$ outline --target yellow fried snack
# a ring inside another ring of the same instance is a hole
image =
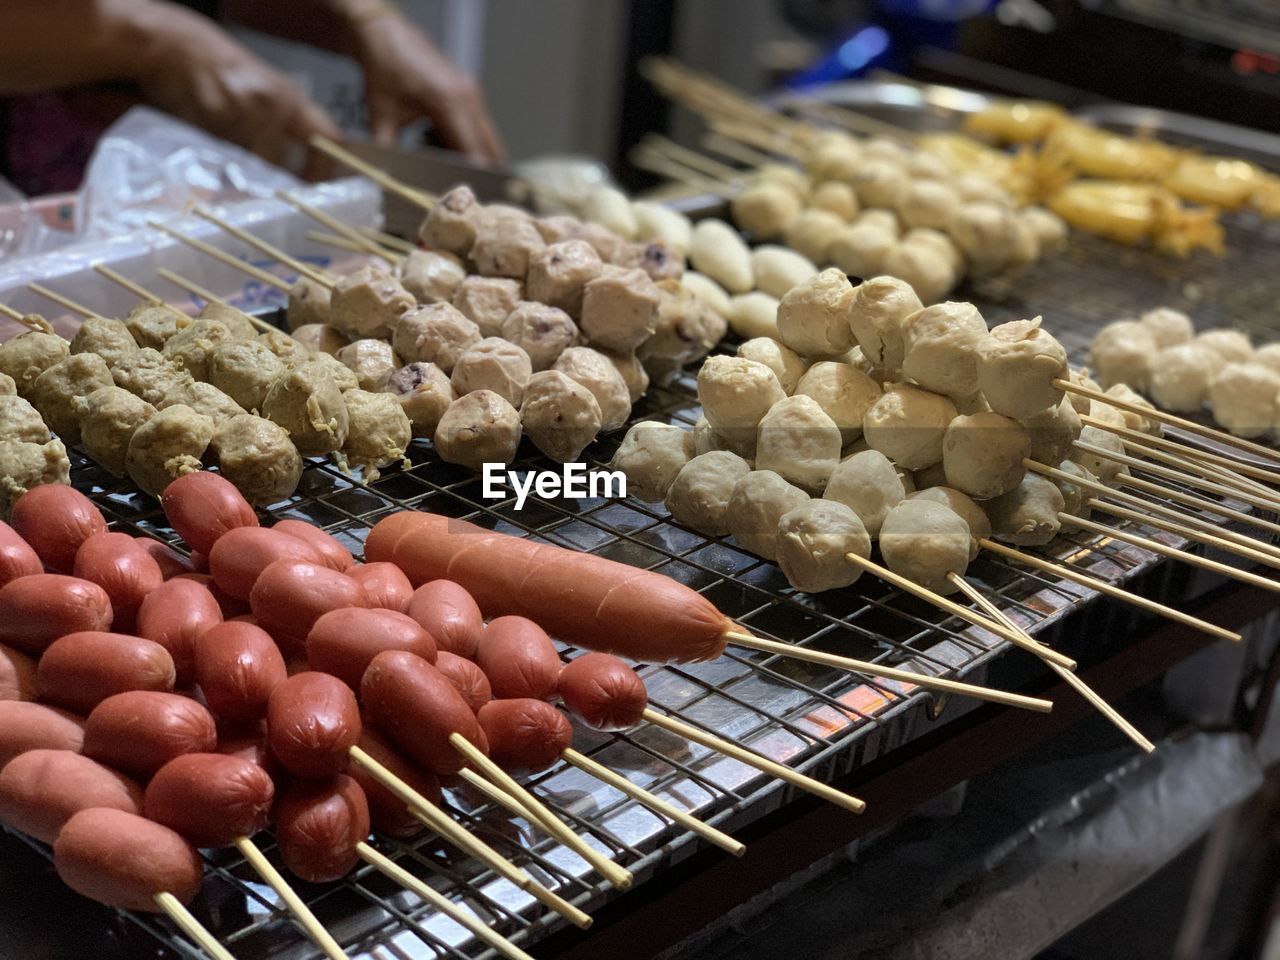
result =
[[[1079,180],[1066,185],[1047,202],[1048,207],[1074,227],[1128,245],[1152,244],[1156,249],[1178,256],[1185,256],[1198,247],[1220,255],[1223,251],[1223,232],[1216,207],[1186,207],[1169,191],[1155,184],[1093,180]]]
[[[1067,116],[1065,110],[1056,104],[1040,101],[1007,101],[992,104],[966,118],[963,128],[973,135],[1002,144],[1031,144],[1043,141]]]

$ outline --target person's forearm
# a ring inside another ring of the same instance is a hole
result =
[[[385,15],[393,8],[384,0],[280,0],[266,4],[260,0],[220,0],[219,11],[226,20],[246,27],[334,52],[350,55],[357,53],[354,36],[356,27],[367,17]]]

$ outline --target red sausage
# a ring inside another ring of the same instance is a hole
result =
[[[442,650],[437,656],[435,667],[455,686],[474,713],[493,698],[491,686],[484,672],[472,661]]]
[[[131,775],[146,779],[175,757],[190,753],[212,752],[217,744],[217,733],[214,719],[207,709],[193,699],[170,693],[131,691],[107,698],[89,714],[85,726],[84,755]]]
[[[64,636],[50,645],[39,661],[37,676],[42,699],[85,715],[106,698],[118,693],[139,690],[171,692],[175,683],[174,663],[167,650],[152,641],[131,635],[101,632],[79,632]]]
[[[42,573],[44,569],[42,562],[32,547],[11,527],[0,521],[0,587],[20,577]]]
[[[109,907],[142,912],[160,912],[154,895],[167,892],[184,904],[190,903],[198,893],[203,879],[203,862],[195,849],[173,830],[131,813],[107,808],[91,808],[75,814],[63,827],[54,844],[54,866],[60,878],[74,891]]]
[[[156,560],[165,581],[184,574],[195,572],[195,566],[190,557],[185,556],[166,543],[147,536],[136,536],[134,541]]]
[[[503,768],[512,772],[529,773],[540,771],[552,766],[572,743],[572,727],[564,714],[545,701],[524,698],[492,701],[481,708],[477,717],[489,741],[490,757]]]
[[[415,591],[406,612],[421,624],[436,640],[439,649],[468,658],[474,658],[484,626],[484,621],[480,609],[469,593],[459,585],[447,580],[436,580],[424,584]]]
[[[369,806],[363,790],[357,781],[348,776],[340,774],[330,779],[319,781],[297,781],[288,787],[277,802],[275,814],[277,842],[283,862],[296,876],[310,883],[326,883],[341,879],[361,861],[355,847],[367,839],[371,828]]]
[[[305,637],[318,618],[328,612],[349,607],[368,607],[368,602],[363,587],[350,577],[315,562],[286,558],[272,563],[263,570],[251,590],[250,601],[252,611],[264,629],[282,631],[292,636]]]
[[[25,654],[0,643],[0,701],[34,701],[38,695],[36,662]]]
[[[359,764],[353,764],[349,769],[349,775],[361,785],[367,798],[373,825],[382,833],[401,838],[412,836],[423,830],[423,824],[410,812],[404,801],[388,788],[384,786]],[[439,780],[431,773],[415,765],[396,751],[366,726],[358,745],[375,760],[433,804],[438,805],[442,798]]]
[[[87,538],[77,552],[74,567],[75,576],[97,583],[106,591],[111,601],[113,612],[113,627],[117,630],[132,630],[135,624],[137,611],[146,596],[165,581],[157,561],[130,536],[122,533],[101,532]]]
[[[420,512],[403,519],[399,513],[377,523],[365,543],[367,560],[396,562],[415,584],[446,577],[463,585],[489,615],[523,615],[559,639],[585,649],[597,649],[644,662],[688,662],[712,659],[722,654],[731,622],[701,595],[666,576],[595,556],[485,530],[470,523]]]
[[[214,581],[227,594],[241,601],[248,601],[254,583],[269,564],[279,559],[294,558],[318,563],[320,559],[315,550],[299,539],[270,529],[254,527],[241,527],[229,531],[219,538],[209,554],[209,568]]]
[[[287,679],[286,665],[279,648],[267,633],[255,625],[238,621],[228,621],[212,627],[201,635],[195,647],[195,679],[209,708],[220,719],[235,721],[258,720],[266,716],[269,699],[273,690]]]
[[[364,676],[361,686],[362,698],[370,715],[381,730],[402,750],[415,761],[438,775],[450,775],[458,772],[465,765],[462,756],[449,742],[450,734],[457,732],[484,751],[487,744],[473,712],[447,678],[423,659],[402,651],[387,651],[374,658]]]
[[[0,821],[45,843],[52,843],[63,825],[78,811],[95,807],[108,807],[136,814],[141,812],[143,797],[142,789],[129,778],[77,753],[60,750],[37,749],[29,751],[11,760],[0,773]]]
[[[251,837],[267,826],[274,797],[274,783],[264,768],[247,760],[215,753],[193,753],[174,758],[157,772],[146,788],[144,808],[146,816],[176,831],[199,848],[227,847],[240,837]]]
[[[267,717],[269,742],[272,752],[289,772],[299,777],[327,777],[343,771],[348,764],[350,748],[359,742],[362,726],[359,708],[353,690],[335,676],[317,672],[304,672],[291,677],[276,687],[269,700]]]
[[[350,551],[333,536],[320,528],[301,520],[285,519],[276,523],[271,529],[302,540],[311,546],[323,564],[339,572],[345,572],[355,564],[355,560]]]
[[[78,578],[57,574],[38,574],[13,581],[0,588],[0,641],[32,655],[39,655],[55,640],[67,633],[109,629],[112,621],[111,601],[105,590],[97,584]]]
[[[82,493],[64,484],[44,484],[30,489],[14,503],[11,520],[13,527],[52,572],[71,573],[78,548],[93,534],[106,532],[107,524],[98,508]]]
[[[220,588],[214,581],[211,575],[204,573],[195,572],[179,575],[173,579],[194,582],[206,588],[214,597],[218,604],[224,620],[230,620],[250,613],[247,599],[243,601],[233,597]]]
[[[68,712],[41,704],[21,701],[2,701],[0,705],[0,769],[16,756],[28,751],[40,749],[81,752],[85,735],[83,721]]]
[[[557,690],[567,709],[589,726],[601,730],[617,730],[630,728],[639,724],[648,705],[647,691],[643,682],[633,669],[620,659],[609,654],[591,652],[578,657],[561,670]]]
[[[374,657],[385,650],[406,650],[434,663],[437,656],[435,644],[429,633],[407,615],[384,609],[347,608],[329,612],[317,619],[306,639],[306,655],[313,669],[336,676],[353,689],[358,689],[365,670]]]
[[[523,617],[507,616],[492,620],[482,635],[475,660],[490,682],[493,696],[499,699],[529,698],[547,700],[554,694],[559,676],[561,661],[551,640],[537,624]]]
[[[415,590],[403,572],[392,563],[357,564],[348,571],[348,575],[363,586],[368,597],[369,606],[402,612],[406,612]]]
[[[193,681],[195,673],[195,648],[197,639],[207,630],[223,621],[223,614],[217,599],[207,588],[196,582],[186,579],[174,579],[164,583],[145,598],[138,612],[136,627],[138,635],[160,644],[168,650],[174,662],[178,686],[184,686]]]
[[[170,483],[163,491],[160,498],[162,506],[171,526],[194,550],[207,553],[221,536],[231,529],[258,526],[258,519],[253,509],[234,485],[221,476],[204,470],[184,475]]]

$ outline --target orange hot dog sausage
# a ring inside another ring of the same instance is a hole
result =
[[[68,633],[109,629],[112,621],[112,606],[106,591],[95,583],[71,576],[41,573],[13,581],[0,588],[0,641],[32,655],[39,655],[55,640]]]
[[[326,613],[316,620],[307,637],[306,652],[309,663],[313,669],[336,676],[354,690],[358,690],[363,674],[374,657],[385,650],[404,650],[415,654],[432,663],[438,658],[434,640],[416,621],[404,614],[385,609],[347,608]]]
[[[175,579],[166,582],[147,595],[138,611],[136,626],[138,635],[158,643],[168,650],[174,662],[178,686],[185,686],[195,678],[195,648],[198,638],[209,629],[223,621],[222,611],[217,599],[205,586],[191,580]]]
[[[304,639],[319,617],[331,611],[351,607],[368,607],[368,602],[363,587],[351,577],[315,562],[286,558],[269,564],[258,577],[250,593],[250,604],[253,613],[263,627],[270,631],[279,631]]]
[[[137,612],[146,596],[165,581],[157,561],[130,536],[122,533],[103,532],[92,535],[84,541],[77,552],[74,565],[74,575],[98,584],[107,592],[112,604],[114,629],[123,631],[134,629]]]
[[[302,540],[312,547],[323,564],[339,572],[345,572],[355,565],[355,559],[349,550],[335,537],[322,529],[304,521],[295,519],[287,519],[276,522],[271,529]]]
[[[283,655],[271,637],[258,626],[240,621],[227,621],[212,627],[201,635],[195,646],[195,679],[211,711],[219,718],[232,721],[259,720],[266,716],[270,695],[276,687],[287,679],[287,671]]]
[[[34,701],[38,695],[36,662],[25,654],[0,643],[0,701]]]
[[[349,769],[349,775],[359,783],[365,792],[373,825],[381,832],[399,838],[412,836],[423,830],[423,825],[409,810],[405,803],[394,793],[385,787],[360,765],[354,763]],[[442,798],[439,780],[435,775],[414,764],[392,748],[366,725],[359,744],[362,749],[430,802],[438,805]]]
[[[198,893],[203,879],[203,863],[196,849],[175,832],[161,825],[132,813],[108,808],[91,808],[75,814],[63,827],[54,843],[54,866],[60,878],[73,890],[100,903],[111,907],[142,912],[160,912],[154,898],[157,893],[169,893],[184,904],[190,903]]]
[[[643,682],[633,669],[620,659],[609,654],[590,652],[575,659],[561,670],[557,690],[567,709],[589,726],[601,730],[619,730],[634,727],[642,721],[644,710],[648,707],[647,691]]]
[[[182,554],[168,544],[149,536],[136,536],[133,540],[156,561],[166,582],[183,574],[194,573],[196,568],[191,558]]]
[[[218,539],[209,553],[209,569],[214,581],[221,590],[238,600],[248,602],[254,582],[268,565],[279,559],[294,558],[317,563],[321,561],[316,551],[301,539],[271,529],[255,527],[241,527],[229,531]]]
[[[175,694],[145,691],[131,691],[107,698],[90,712],[85,725],[84,754],[104,764],[136,777],[147,779],[172,759],[183,754],[212,752],[217,744],[217,732],[214,718],[207,709],[195,700]]]
[[[370,607],[386,609],[402,613],[406,612],[415,590],[401,569],[388,562],[354,565],[347,573],[364,587]]]
[[[491,685],[483,670],[470,660],[442,650],[437,656],[435,667],[455,686],[474,713],[493,698]]]
[[[142,788],[133,781],[87,757],[70,751],[37,749],[29,751],[11,760],[0,773],[0,820],[18,830],[46,843],[52,843],[65,823],[78,811],[95,807],[108,807],[136,814],[141,812],[143,797]]]
[[[456,774],[464,764],[461,754],[449,743],[450,734],[457,732],[482,750],[488,749],[486,741],[473,712],[447,678],[421,657],[401,651],[387,651],[374,658],[362,679],[361,694],[367,711],[379,728],[402,750],[415,761],[438,775]]]
[[[82,493],[64,484],[45,484],[30,489],[14,503],[11,520],[14,528],[52,572],[71,573],[76,554],[82,543],[94,534],[106,532],[107,524],[98,508]]]
[[[157,772],[146,788],[144,806],[146,816],[174,830],[197,847],[208,848],[228,846],[241,837],[252,837],[268,824],[274,796],[274,785],[267,771],[257,764],[235,757],[214,753],[185,754],[172,760]]]
[[[68,712],[42,704],[20,701],[1,701],[0,706],[0,769],[16,756],[28,751],[40,749],[82,752],[84,738],[84,721]]]
[[[474,599],[462,586],[447,580],[436,580],[425,583],[414,592],[406,612],[421,624],[435,638],[439,649],[467,658],[474,658],[484,626],[483,616]]]
[[[513,772],[530,773],[540,771],[552,766],[572,743],[572,728],[565,715],[544,700],[522,698],[490,701],[478,712],[478,720],[488,739],[490,757],[503,768]]]
[[[21,577],[42,573],[44,569],[42,562],[32,547],[8,524],[0,522],[0,587]]]
[[[174,663],[167,650],[157,643],[131,635],[102,632],[80,632],[66,635],[49,646],[38,663],[37,676],[42,699],[82,714],[87,714],[102,701],[115,694],[135,690],[171,692],[175,683]]]
[[[310,883],[325,883],[341,879],[361,861],[355,847],[367,839],[371,829],[369,805],[363,790],[357,781],[349,776],[340,774],[330,779],[318,781],[300,780],[290,785],[277,801],[275,814],[277,843],[284,863],[295,875]]]
[[[171,526],[193,550],[208,553],[216,541],[229,530],[244,527],[258,527],[258,519],[252,507],[234,485],[221,476],[204,470],[184,475],[170,483],[162,492],[160,498],[162,507]]]
[[[551,640],[538,624],[523,617],[505,616],[491,621],[481,637],[475,660],[488,679],[494,696],[499,699],[530,698],[544,700],[550,699],[556,688],[561,666],[561,661]]]
[[[267,718],[269,743],[273,754],[290,773],[300,777],[328,777],[343,771],[348,764],[350,748],[358,743],[362,730],[360,711],[353,690],[335,676],[312,671],[297,674],[277,686],[269,699]]]
[[[413,584],[443,578],[461,583],[489,615],[519,615],[529,617],[558,639],[586,649],[596,649],[644,662],[689,662],[716,658],[724,649],[726,632],[733,624],[703,596],[668,577],[595,556],[488,531],[468,523],[419,512],[404,520],[398,514],[378,522],[366,541],[366,558],[372,562],[388,560],[402,567]]]

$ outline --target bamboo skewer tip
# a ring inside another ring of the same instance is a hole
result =
[[[288,910],[304,929],[315,944],[332,960],[350,960],[347,954],[283,876],[249,838],[241,837],[234,842],[237,849],[250,865],[277,894],[285,904]]]

